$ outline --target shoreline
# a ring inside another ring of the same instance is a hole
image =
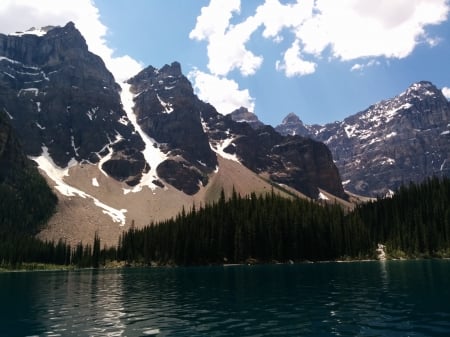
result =
[[[266,261],[264,262],[253,259],[251,263],[242,262],[242,263],[207,264],[189,265],[161,264],[153,264],[149,265],[145,264],[134,264],[130,265],[125,263],[119,263],[115,261],[99,267],[100,268],[87,267],[65,266],[49,264],[35,264],[31,263],[17,269],[11,268],[0,267],[0,274],[5,273],[34,272],[72,271],[103,270],[125,269],[134,268],[144,268],[148,269],[157,268],[167,268],[212,267],[225,267],[223,268],[246,266],[277,265],[300,265],[313,264],[350,263],[373,262],[377,262],[384,263],[392,261],[400,262],[407,261],[434,260],[450,260],[450,257],[444,256],[446,257],[419,257],[395,258],[389,257],[385,259],[346,259],[309,261],[311,260],[282,262],[274,261],[270,262]]]

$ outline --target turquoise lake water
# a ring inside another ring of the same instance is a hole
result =
[[[420,261],[407,261],[367,262],[215,267],[126,269],[122,270],[92,270],[61,272],[20,272],[0,274],[0,336],[236,336],[450,336],[450,260],[424,260]]]

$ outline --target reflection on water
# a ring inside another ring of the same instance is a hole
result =
[[[257,266],[133,269],[119,270],[42,273],[22,273],[0,274],[0,295],[2,299],[1,322],[0,336],[141,336],[148,335],[169,336],[434,336],[450,336],[450,294],[447,282],[450,278],[450,261],[385,261],[379,262]]]

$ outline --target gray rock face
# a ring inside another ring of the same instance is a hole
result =
[[[64,27],[51,28],[46,35],[40,37],[35,35],[11,36],[0,34],[0,108],[9,115],[28,155],[36,156],[41,154],[43,146],[47,147],[50,154],[57,165],[65,167],[72,158],[80,162],[85,161],[96,163],[103,156],[112,151],[111,161],[104,163],[104,170],[114,178],[133,184],[140,176],[146,164],[141,151],[145,145],[131,125],[123,122],[128,119],[122,108],[119,94],[120,88],[99,57],[89,52],[85,40],[70,22]]]
[[[182,74],[180,64],[175,62],[158,69],[149,66],[127,82],[131,84],[131,89],[135,95],[134,104],[134,112],[137,117],[137,121],[143,131],[159,143],[161,148],[170,158],[158,166],[157,170],[158,176],[178,189],[188,194],[194,194],[199,191],[200,185],[206,186],[208,180],[208,175],[216,169],[217,163],[216,154],[210,149],[208,137],[203,129],[200,117],[201,110],[209,108],[207,104],[201,101],[194,95],[192,87],[187,78]]]
[[[65,168],[72,159],[81,162],[98,163],[102,158],[102,169],[111,176],[132,186],[139,183],[143,174],[153,169],[157,173],[153,183],[160,187],[169,184],[189,195],[197,193],[201,187],[207,185],[209,176],[217,169],[217,155],[231,155],[243,165],[277,183],[289,185],[313,198],[318,198],[320,187],[339,197],[345,197],[338,171],[331,158],[331,154],[324,144],[302,137],[281,136],[272,127],[263,125],[256,116],[241,108],[228,116],[222,116],[211,105],[201,101],[194,93],[190,81],[182,74],[180,64],[176,62],[158,69],[150,66],[129,80],[134,99],[133,113],[140,128],[164,156],[153,168],[147,163],[142,152],[146,145],[126,114],[121,103],[120,88],[99,57],[89,52],[85,41],[73,24],[69,23],[64,27],[48,27],[46,35],[38,36],[28,34],[13,36],[0,35],[0,108],[9,119],[23,144],[26,155],[39,156],[45,146],[56,164]]]
[[[284,134],[298,133],[325,142],[331,151],[347,190],[363,195],[380,196],[398,188],[402,183],[419,182],[432,175],[443,175],[450,176],[450,104],[440,91],[432,83],[424,81],[412,85],[403,93],[391,99],[385,100],[373,105],[367,109],[347,118],[343,121],[324,125],[305,126],[302,122],[297,129],[292,125],[279,125],[276,130]]]
[[[223,148],[224,152],[232,155],[244,165],[258,174],[267,175],[271,181],[289,186],[312,198],[319,198],[319,187],[336,196],[346,199],[347,197],[343,189],[338,170],[332,160],[330,151],[323,143],[299,136],[282,136],[271,127],[266,125],[257,129],[252,128],[249,124],[235,121],[229,116],[203,114],[213,148]]]
[[[247,108],[241,107],[241,108],[234,110],[231,114],[232,119],[237,122],[245,122],[250,125],[253,129],[258,129],[264,126],[264,125],[258,118],[254,113],[250,112]]]
[[[214,107],[201,101],[194,95],[191,84],[181,72],[180,65],[176,62],[159,69],[148,67],[129,81],[135,96],[135,111],[139,125],[145,132],[159,143],[160,148],[170,157],[157,167],[158,175],[168,183],[188,194],[196,193],[201,185],[205,186],[208,181],[208,175],[217,168],[217,152],[232,155],[244,165],[256,173],[268,175],[269,179],[276,183],[288,185],[313,198],[318,198],[320,187],[339,197],[346,198],[337,169],[333,162],[328,148],[322,143],[301,137],[287,137],[279,135],[271,126],[266,126],[258,120],[256,116],[245,109],[240,109],[227,116],[220,115]]]

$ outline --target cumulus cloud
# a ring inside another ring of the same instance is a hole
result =
[[[438,24],[446,20],[449,10],[449,6],[446,0],[401,0],[397,1],[387,0],[371,1],[349,0],[342,0],[338,2],[331,0],[320,0],[315,3],[315,13],[301,25],[294,29],[296,37],[302,42],[305,52],[318,55],[324,52],[327,47],[331,47],[333,57],[343,60],[352,60],[364,57],[372,57],[383,56],[387,58],[403,58],[411,54],[418,43],[427,43],[431,45],[435,44],[438,39],[427,36],[425,29],[427,25]]]
[[[316,68],[317,64],[313,62],[303,60],[300,51],[300,46],[298,41],[295,41],[293,45],[285,52],[283,61],[276,61],[276,69],[279,71],[284,71],[287,77],[301,76],[310,74],[314,73]]]
[[[250,111],[254,111],[254,101],[247,89],[241,90],[236,82],[232,80],[216,75],[209,74],[196,69],[194,69],[187,75],[192,82],[197,94],[200,99],[210,103],[216,108],[218,112],[225,115],[230,113],[240,107],[246,107]]]
[[[236,68],[245,76],[254,74],[261,64],[263,60],[261,56],[257,56],[245,48],[245,45],[248,41],[252,33],[258,28],[259,24],[254,18],[250,17],[246,21],[234,26],[230,24],[230,20],[235,12],[239,13],[240,9],[240,0],[211,0],[210,5],[202,8],[201,14],[197,19],[196,27],[191,31],[189,38],[201,41],[205,39],[208,43],[207,49],[209,60],[208,67],[211,72],[216,75],[225,75]]]
[[[248,17],[236,24],[230,23],[235,14],[240,14],[240,0],[211,0],[208,6],[203,8],[189,37],[208,43],[209,69],[211,73],[225,76],[235,68],[245,75],[253,75],[263,63],[263,55],[256,56],[245,46],[251,37],[262,26],[262,37],[274,40],[275,44],[283,39],[283,34],[289,33],[294,39],[292,46],[284,52],[284,60],[276,63],[285,70],[287,76],[309,74],[314,70],[313,63],[304,61],[302,56],[307,54],[316,57],[321,57],[329,49],[333,58],[345,61],[370,57],[403,58],[410,55],[418,43],[426,43],[432,46],[439,42],[439,38],[427,36],[425,26],[439,24],[446,20],[450,7],[446,0],[384,0],[372,1],[350,0],[298,0],[294,3],[284,4],[279,0],[265,0],[263,4],[257,7],[254,15]],[[290,61],[292,72],[288,72],[287,57]]]
[[[443,87],[442,90],[443,95],[449,100],[450,100],[450,88],[448,87]]]
[[[142,65],[131,57],[127,55],[123,55],[118,57],[114,55],[114,51],[108,47],[105,38],[108,29],[100,20],[99,13],[92,0],[41,0],[37,1],[23,0],[2,0],[0,7],[0,32],[5,34],[12,33],[19,31],[24,31],[32,27],[38,28],[49,25],[56,25],[63,26],[70,21],[74,22],[77,28],[85,38],[90,51],[102,57],[108,68],[114,75],[117,81],[122,81],[134,75],[142,69]]]
[[[275,68],[284,73],[287,77],[304,76],[315,72],[320,61],[326,59],[333,61],[354,61],[380,57],[401,59],[411,54],[417,45],[425,43],[432,47],[440,42],[439,37],[427,35],[426,27],[430,25],[438,25],[447,19],[450,6],[447,0],[379,0],[375,1],[349,0],[297,0],[289,3],[279,0],[266,0],[256,8],[254,14],[245,18],[239,18],[241,0],[210,0],[209,5],[203,7],[194,27],[189,36],[192,40],[207,41],[208,68],[213,78],[222,79],[215,84],[221,83],[228,85],[226,78],[232,71],[237,70],[244,76],[250,76],[256,73],[263,64],[264,55],[255,55],[247,45],[254,33],[274,42],[274,47],[284,40],[289,39],[293,41],[291,46],[281,52],[282,59],[276,61]],[[360,71],[367,67],[376,65],[375,60],[367,63],[356,62],[350,70]],[[201,86],[207,82],[199,81],[196,87],[198,92],[211,91]]]

